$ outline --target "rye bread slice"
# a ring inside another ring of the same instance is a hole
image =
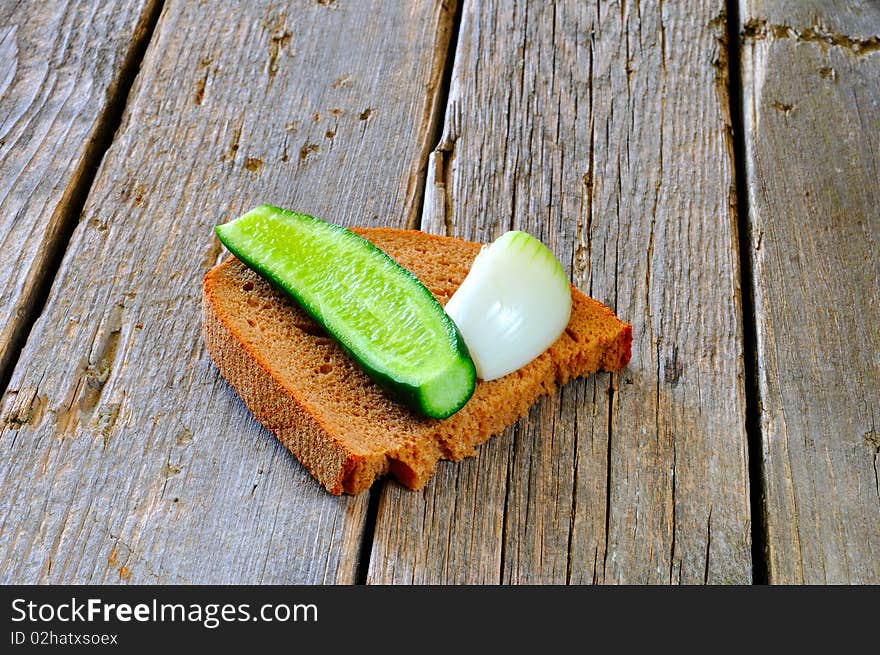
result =
[[[475,393],[462,410],[444,420],[421,418],[388,397],[300,307],[232,256],[205,274],[203,293],[203,325],[206,348],[224,378],[236,390],[258,421],[277,437],[330,493],[358,493],[389,472],[410,489],[421,489],[434,472],[439,459],[459,460],[475,453],[475,448],[522,417],[542,394],[554,393],[557,384],[601,370],[615,371],[625,366],[631,357],[632,327],[620,321],[610,309],[572,288],[573,308],[569,326],[551,348],[522,369],[492,382],[478,381]],[[466,275],[481,244],[414,231],[379,228],[355,228],[356,232],[367,238],[418,277],[442,304],[446,303]]]

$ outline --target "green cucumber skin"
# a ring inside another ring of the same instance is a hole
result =
[[[408,270],[398,264],[372,242],[343,227],[322,221],[306,214],[298,214],[285,209],[269,205],[260,205],[256,210],[269,211],[289,217],[305,219],[322,223],[332,231],[353,241],[384,258],[407,277],[421,292],[427,301],[437,305],[451,351],[451,374],[457,367],[463,373],[467,388],[458,402],[441,407],[431,404],[422,386],[410,383],[395,376],[394,372],[377,367],[365,360],[344,334],[327,325],[320,311],[305,299],[297,290],[280,279],[274,272],[271,266],[250,256],[246,249],[239,248],[224,232],[225,225],[216,226],[215,231],[219,239],[230,252],[281,291],[294,299],[305,312],[324,328],[376,383],[386,390],[392,397],[425,417],[436,419],[447,418],[461,409],[473,394],[476,384],[476,369],[461,334],[453,321],[445,312],[428,289]]]

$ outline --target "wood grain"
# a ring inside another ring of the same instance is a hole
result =
[[[150,16],[155,12],[157,3],[150,0],[117,0],[97,3],[55,0],[44,2],[0,2],[0,248],[4,254],[0,266],[0,385],[8,379],[9,370],[26,336],[45,275],[71,222],[75,224],[76,199],[96,166],[101,142],[105,140],[106,118],[122,87],[125,70],[146,34]]]
[[[880,441],[880,206],[880,4],[842,1],[802,3],[754,0],[742,3],[744,107],[751,238],[748,244],[754,275],[763,478],[769,580],[776,583],[880,583],[880,485],[877,478]]]
[[[262,201],[286,206],[344,224],[403,226],[413,214],[435,116],[454,3],[399,3],[228,2],[206,9],[197,2],[167,1],[137,80],[118,135],[103,162],[45,308],[28,341],[4,397],[0,443],[0,577],[4,582],[324,583],[354,582],[369,495],[338,497],[328,495],[282,447],[253,420],[235,394],[219,377],[202,347],[199,309],[202,275],[223,256],[211,227]]]
[[[709,0],[684,6],[670,3],[509,2],[465,2],[442,140],[430,160],[422,228],[487,241],[512,228],[529,230],[551,246],[581,289],[610,306],[634,329],[633,362],[619,375],[602,374],[573,383],[534,407],[528,418],[485,445],[472,460],[443,466],[421,495],[388,483],[381,498],[368,577],[370,582],[465,583],[748,583],[751,579],[750,526],[738,263],[723,1]]]

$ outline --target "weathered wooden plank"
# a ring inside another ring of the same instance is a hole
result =
[[[609,305],[634,328],[633,361],[620,375],[599,375],[571,384],[536,406],[527,419],[481,448],[475,459],[444,467],[421,495],[388,484],[381,499],[368,579],[373,582],[587,583],[592,582],[747,582],[751,581],[750,521],[736,224],[732,186],[732,145],[729,134],[724,2],[713,0],[683,5],[655,3],[509,2],[465,3],[442,141],[430,161],[423,227],[486,241],[513,227],[537,233],[559,255],[580,288]]]
[[[439,3],[232,2],[212,5],[176,1],[167,3],[134,88],[120,131],[103,163],[45,309],[27,343],[4,400],[0,451],[0,579],[9,582],[353,582],[369,496],[333,497],[321,489],[287,451],[256,424],[207,359],[200,335],[201,276],[223,255],[211,227],[260,201],[289,206],[347,224],[403,225],[413,210],[445,58],[453,7]]]
[[[877,481],[880,434],[880,196],[880,4],[838,1],[809,3],[753,0],[742,3],[744,108],[751,238],[748,245],[753,268],[765,511],[769,580],[778,583],[880,583],[880,486]]]
[[[10,367],[26,335],[47,267],[51,264],[70,221],[85,178],[94,173],[105,128],[104,123],[134,55],[146,37],[151,17],[158,10],[156,0],[119,0],[87,3],[74,0],[54,0],[46,2],[0,2],[0,248],[4,254],[0,261],[0,384],[7,380]]]

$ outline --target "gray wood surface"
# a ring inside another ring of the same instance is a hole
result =
[[[748,477],[742,316],[724,0],[666,3],[499,0],[464,2],[445,117],[441,105],[456,3],[262,1],[201,4],[167,0],[143,62],[136,60],[160,1],[12,3],[0,2],[0,278],[0,382],[22,352],[0,404],[0,583],[127,582],[370,583],[747,583],[752,579],[750,492],[759,498],[768,579],[777,583],[880,582],[880,162],[880,2],[847,0],[738,0],[746,175],[748,238],[756,346],[760,480]],[[224,255],[210,228],[261,201],[287,206],[344,224],[410,226],[487,242],[511,227],[533,231],[557,253],[577,286],[634,325],[633,361],[623,372],[575,381],[537,404],[530,415],[461,463],[445,463],[422,493],[388,481],[357,497],[331,497],[256,422],[211,365],[201,344],[199,308],[201,276]],[[116,110],[140,62],[121,125],[91,185]],[[65,255],[40,318],[20,349],[60,252]],[[371,530],[370,495],[379,505]]]
[[[209,362],[202,346],[199,309],[201,277],[223,255],[211,228],[257,203],[269,202],[313,213],[342,224],[403,225],[414,217],[436,115],[454,4],[267,2],[194,3],[167,1],[116,137],[103,162],[45,308],[26,345],[3,400],[0,439],[0,579],[4,582],[213,582],[354,582],[369,495],[336,498],[325,493],[277,441],[260,428]]]
[[[727,86],[724,2],[715,0],[683,5],[671,3],[465,2],[442,141],[431,157],[422,228],[487,241],[514,227],[539,235],[556,252],[578,286],[634,324],[633,361],[620,375],[597,375],[571,384],[536,406],[527,419],[483,446],[474,459],[444,466],[420,495],[387,483],[381,498],[368,576],[369,582],[582,583],[750,582],[751,578],[750,526],[738,260]]]
[[[157,3],[149,0],[118,0],[92,4],[75,0],[52,0],[44,2],[0,2],[0,207],[0,281],[0,381],[5,380],[30,323],[31,313],[44,278],[64,235],[66,224],[77,219],[71,213],[84,179],[94,170],[104,117],[111,99],[117,95],[121,72],[145,35],[148,19]]]
[[[753,0],[743,3],[743,72],[751,239],[748,245],[754,272],[764,486],[769,580],[778,583],[880,583],[880,487],[877,468],[880,449],[880,126],[880,3],[835,1],[807,3]]]

